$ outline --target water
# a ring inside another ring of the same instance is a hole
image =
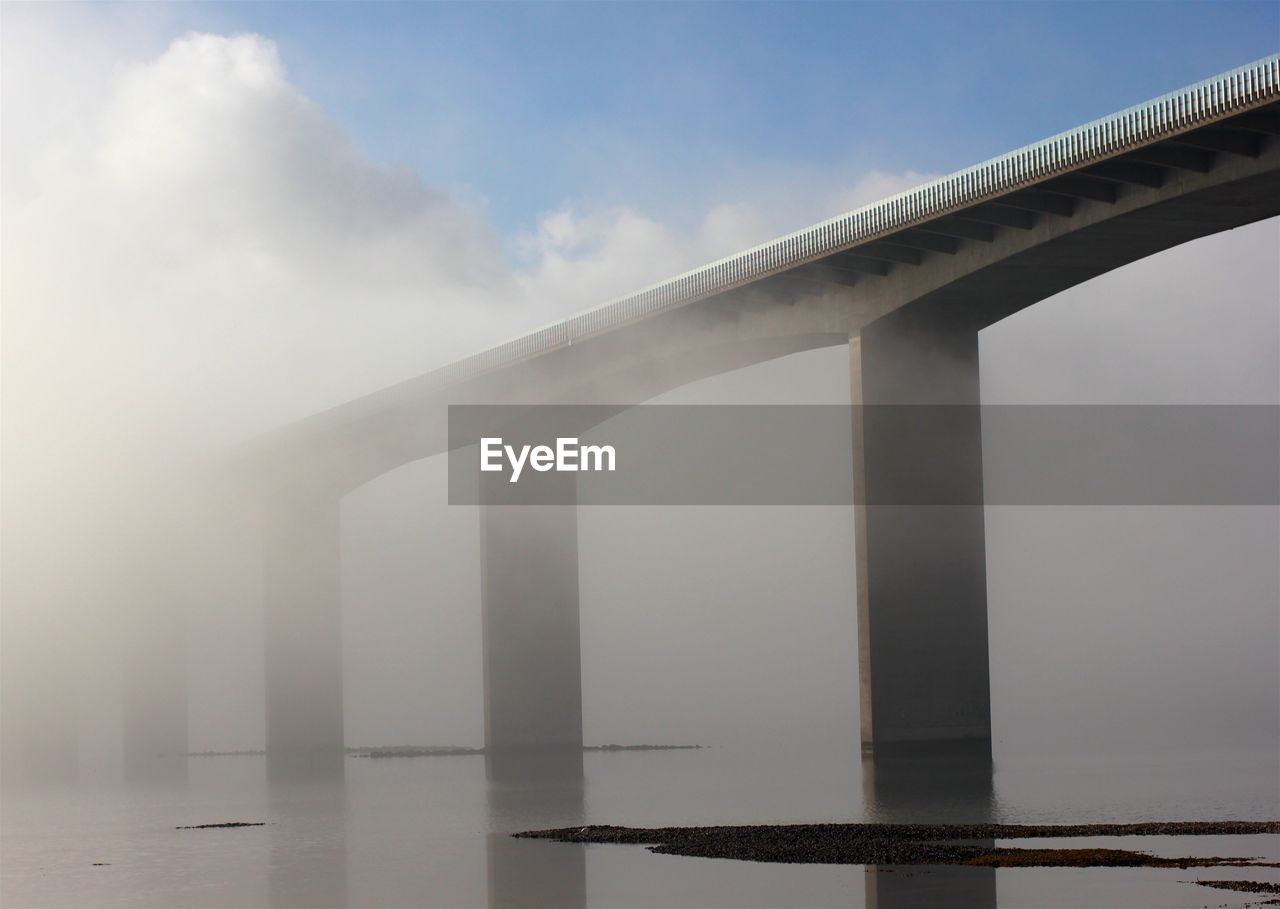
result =
[[[583,781],[488,782],[483,758],[474,756],[387,759],[347,758],[345,783],[268,784],[264,759],[255,756],[191,759],[189,784],[181,788],[92,786],[6,794],[3,809],[3,878],[0,900],[6,907],[324,906],[767,907],[1139,907],[1244,906],[1262,898],[1185,883],[1198,878],[1280,879],[1280,869],[997,869],[782,865],[655,855],[638,846],[578,845],[512,839],[511,831],[592,823],[644,826],[870,820],[1033,823],[1122,822],[1145,820],[1272,819],[1280,815],[1276,752],[1263,750],[1164,756],[998,758],[994,767],[908,761],[866,773],[858,754],[847,749],[797,748],[587,753]],[[1280,862],[1280,836],[1107,838],[1043,842],[1139,849],[1163,855],[1246,855]],[[178,825],[265,820],[266,827],[175,831]]]

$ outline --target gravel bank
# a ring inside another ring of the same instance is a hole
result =
[[[594,826],[533,831],[513,834],[518,837],[543,838],[566,842],[644,844],[656,853],[786,863],[871,864],[900,865],[951,864],[992,866],[1157,867],[1192,867],[1259,865],[1247,857],[1193,856],[1165,859],[1134,851],[1114,849],[1028,849],[996,847],[981,840],[1054,837],[1189,835],[1230,835],[1280,833],[1280,822],[1224,821],[1070,825],[1006,825],[830,824],[644,828]]]

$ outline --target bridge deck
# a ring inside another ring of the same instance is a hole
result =
[[[672,309],[762,280],[852,285],[921,263],[927,256],[953,254],[961,241],[992,242],[1000,230],[1030,230],[1039,218],[1071,216],[1076,199],[1115,201],[1118,185],[1160,187],[1172,171],[1209,172],[1217,156],[1258,156],[1263,136],[1280,135],[1280,54],[1238,68],[771,241],[608,302],[412,379],[419,391],[424,383],[441,388]]]

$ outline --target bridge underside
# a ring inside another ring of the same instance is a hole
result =
[[[636,403],[695,379],[803,349],[849,343],[855,403],[978,403],[977,331],[1044,298],[1122,265],[1192,239],[1280,214],[1280,114],[1273,105],[1055,177],[716,295],[445,385],[419,379],[320,416],[277,441],[266,470],[303,505],[282,506],[268,574],[268,739],[272,760],[334,752],[342,746],[341,642],[338,630],[336,504],[345,493],[396,466],[444,451],[448,403]],[[870,747],[964,739],[986,748],[991,731],[982,507],[855,507],[863,742]],[[495,754],[581,748],[576,526],[573,509],[486,508],[482,533],[487,742]],[[872,500],[884,466],[914,453],[883,426],[854,425],[856,483]],[[981,437],[975,422],[938,479],[981,500]]]

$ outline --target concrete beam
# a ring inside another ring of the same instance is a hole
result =
[[[982,466],[980,417],[976,408],[958,411],[942,448],[935,439],[896,431],[896,414],[870,407],[854,411],[855,505],[862,742],[865,750],[903,743],[975,740],[990,748],[990,709],[983,506],[882,504],[905,459],[927,467],[931,489],[970,502],[981,501]],[[871,324],[851,341],[851,377],[854,405],[979,404],[977,332],[952,328],[936,316],[916,319],[894,318]]]

